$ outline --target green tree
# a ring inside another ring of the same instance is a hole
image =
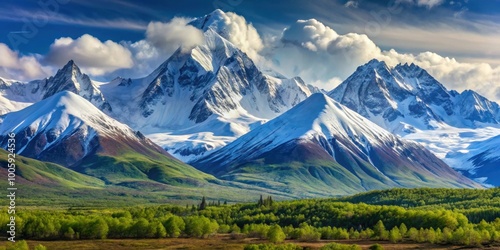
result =
[[[132,237],[139,238],[144,238],[147,236],[149,229],[149,222],[144,218],[140,218],[131,226],[130,230],[130,234]]]
[[[109,228],[106,222],[101,218],[96,218],[98,219],[93,220],[88,227],[88,237],[92,239],[104,239],[106,238],[109,231]]]
[[[205,210],[207,206],[206,200],[204,195],[202,198],[202,200],[199,206],[199,210]]]
[[[381,245],[377,243],[378,244],[371,245],[369,248],[369,250],[384,250],[384,249]]]
[[[275,243],[280,243],[284,241],[286,237],[286,236],[282,229],[279,225],[276,224],[272,226],[271,227],[268,232],[267,237],[270,242]]]
[[[175,215],[172,215],[164,224],[164,226],[169,237],[176,238],[180,236],[182,232],[185,228],[185,224],[184,220],[180,217]]]
[[[383,222],[380,219],[376,224],[373,229],[375,238],[377,239],[384,240],[388,239],[388,233]]]
[[[36,246],[35,246],[34,250],[47,250],[47,248],[41,244],[40,244]]]
[[[153,221],[155,222],[150,223],[150,226],[152,230],[154,233],[154,237],[157,238],[162,238],[166,237],[167,233],[165,228],[163,224],[158,221]]]
[[[241,231],[239,227],[235,224],[233,224],[231,228],[230,233],[232,233],[239,234]]]
[[[9,242],[6,246],[6,250],[29,250],[29,248],[28,243],[24,240],[19,240],[21,241],[17,241],[14,243]]]
[[[359,250],[363,249],[359,246],[357,245],[350,245],[335,243],[329,243],[319,249],[321,250]]]
[[[408,230],[406,225],[403,223],[402,222],[399,228],[400,232],[400,233],[403,238],[406,236]]]
[[[67,232],[64,232],[64,238],[69,239],[71,240],[75,238],[75,232],[72,227],[67,227],[69,228],[65,231]]]
[[[394,227],[394,228],[390,230],[389,235],[389,241],[393,243],[396,243],[401,241],[402,240],[402,236],[399,228],[398,227]]]
[[[407,235],[408,233],[408,237],[413,241],[417,241],[419,235],[419,231],[415,228],[413,227],[409,229]]]

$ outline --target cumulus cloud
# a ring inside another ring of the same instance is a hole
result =
[[[289,76],[299,75],[306,81],[326,90],[330,90],[337,86],[341,79],[345,79],[360,65],[365,63],[374,58],[385,61],[389,65],[394,66],[399,63],[415,63],[428,71],[432,75],[451,89],[462,91],[466,89],[472,89],[494,100],[498,100],[498,93],[500,93],[500,86],[496,87],[500,81],[500,66],[494,67],[486,63],[468,63],[460,62],[453,58],[445,57],[433,52],[425,52],[416,54],[400,53],[394,49],[383,50],[379,47],[366,35],[357,33],[339,34],[329,27],[314,19],[308,20],[299,20],[283,31],[280,39],[276,39],[272,50],[267,52],[273,59],[273,64],[276,69]],[[492,88],[497,89],[492,92]]]
[[[299,20],[284,30],[281,40],[286,43],[292,43],[303,47],[311,51],[326,50],[331,41],[335,40],[339,36],[334,30],[315,19],[310,19],[308,20]]]
[[[123,68],[131,68],[133,65],[132,55],[130,51],[122,45],[110,40],[103,42],[96,38],[88,34],[86,34],[76,39],[73,39],[69,37],[63,37],[55,40],[52,45],[51,43],[49,53],[44,57],[45,61],[52,65],[61,66],[65,64],[70,60],[74,60],[86,72],[96,76],[102,75]]]
[[[45,77],[48,75],[46,71],[42,66],[34,55],[24,56],[19,55],[19,53],[10,49],[6,44],[0,42],[0,76],[6,78],[18,80],[31,80]]]
[[[155,22],[150,22],[147,27],[146,36],[147,41],[154,46],[161,49],[170,54],[181,46],[183,50],[187,50],[204,42],[204,37],[202,31],[188,24],[190,20],[185,18],[175,17],[169,23]]]
[[[264,47],[263,42],[259,34],[255,28],[252,24],[247,22],[245,18],[232,12],[224,12],[220,10],[216,10],[211,14],[213,23],[208,25],[244,52],[248,54],[251,58],[256,59],[259,53]]]

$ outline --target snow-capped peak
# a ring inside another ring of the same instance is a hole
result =
[[[276,147],[292,140],[299,139],[311,140],[315,138],[319,138],[330,139],[334,137],[354,142],[362,147],[366,146],[370,143],[374,145],[382,143],[383,140],[393,140],[394,136],[387,131],[381,128],[325,95],[321,93],[316,93],[290,110],[280,116],[253,130],[239,138],[234,142],[223,148],[224,152],[234,152],[229,155],[224,155],[222,164],[233,161],[239,158],[251,159],[271,150]],[[220,156],[220,152],[216,150],[213,154],[215,157]],[[210,159],[211,155],[207,155],[206,159]]]
[[[228,18],[226,13],[219,9],[217,9],[212,12],[202,17],[200,17],[190,22],[191,25],[204,31],[211,29],[217,32],[222,35],[223,34],[226,27],[226,23]]]
[[[88,75],[82,73],[80,69],[72,59],[65,66],[56,73],[56,75],[47,79],[45,85],[45,91],[42,99],[44,99],[62,91],[70,91],[79,95],[86,99],[99,108],[104,111],[109,112],[111,111],[111,107],[97,87],[91,80]]]
[[[6,134],[11,132],[18,133],[24,133],[24,129],[29,128],[30,131],[53,131],[56,135],[71,134],[80,127],[84,125],[94,128],[96,132],[110,135],[118,135],[122,133],[134,134],[134,132],[126,126],[110,118],[89,102],[82,97],[69,91],[62,91],[53,95],[22,110],[5,115],[3,121],[0,125],[0,134]]]
[[[167,153],[140,134],[135,132],[127,126],[109,117],[81,96],[69,91],[61,91],[20,111],[12,112],[0,117],[3,121],[0,125],[0,147],[6,148],[8,144],[7,134],[14,132],[17,152],[28,157],[57,163],[69,167],[73,166],[89,155],[100,153],[112,155],[129,150],[136,150],[140,152],[156,152],[167,155]]]
[[[449,91],[426,71],[415,64],[400,64],[392,68],[388,67],[385,63],[374,59],[360,67],[340,85],[329,93],[331,97],[381,126],[392,132],[403,135],[420,130],[427,130],[445,126],[468,127],[476,127],[483,123],[498,124],[500,115],[496,104],[486,100],[480,105],[482,98],[467,98],[473,103],[465,103],[461,101],[465,98],[454,91]],[[487,106],[486,111],[477,109],[482,109]],[[469,94],[465,91],[464,95]]]

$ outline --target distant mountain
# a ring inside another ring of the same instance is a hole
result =
[[[223,179],[244,182],[298,194],[308,197],[312,196],[349,194],[367,190],[395,187],[478,187],[479,185],[456,172],[419,144],[409,141],[402,140],[328,97],[322,94],[315,94],[280,116],[253,130],[224,147],[192,163],[197,168]]]
[[[320,90],[304,83],[299,77],[287,79],[277,74],[264,74],[248,56],[224,37],[224,23],[221,17],[223,13],[219,10],[195,20],[191,23],[204,31],[204,43],[187,51],[179,49],[167,60],[149,75],[141,79],[125,79],[119,78],[100,88],[105,96],[112,104],[115,118],[145,133],[156,142],[168,149],[170,153],[183,160],[188,161],[198,157],[209,151],[224,145],[249,131],[253,128],[281,114]]]
[[[0,115],[13,111],[17,111],[39,101],[50,97],[62,91],[70,91],[81,96],[103,111],[107,113],[111,112],[111,107],[97,87],[90,79],[88,75],[82,73],[78,66],[71,60],[53,76],[46,79],[32,81],[27,83],[15,81],[7,81],[0,78],[0,103],[6,108],[0,109]]]
[[[387,66],[384,62],[375,59],[362,66],[358,67],[356,71],[341,84],[329,93],[329,96],[384,128],[399,135],[404,135],[420,130],[426,130],[449,126],[465,128],[474,128],[490,124],[496,125],[500,124],[500,108],[498,104],[490,101],[477,93],[470,90],[459,93],[455,91],[449,91],[440,83],[423,69],[413,64],[400,64],[393,68]]]
[[[477,142],[471,144],[464,150],[452,153],[446,156],[456,162],[459,170],[465,175],[489,186],[500,186],[500,151],[498,150],[500,145],[500,136],[496,136],[486,140]]]
[[[21,155],[39,160],[53,162],[83,173],[100,178],[110,183],[122,182],[128,179],[141,179],[173,184],[205,182],[214,178],[198,171],[192,167],[173,158],[164,150],[143,136],[140,132],[136,132],[128,127],[109,117],[85,99],[71,92],[63,91],[55,94],[22,110],[9,113],[0,117],[0,147],[6,148],[8,140],[7,134],[13,131],[16,135],[16,152]]]

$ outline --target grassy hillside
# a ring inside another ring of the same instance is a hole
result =
[[[56,188],[68,188],[72,189],[79,188],[104,188],[104,182],[94,177],[88,176],[71,170],[59,165],[51,163],[39,161],[18,155],[15,156],[16,174],[21,177],[20,184],[42,184],[46,186],[50,186]],[[7,176],[5,167],[7,167],[8,161],[8,152],[3,149],[0,149],[0,161],[2,176]]]
[[[216,178],[208,174],[206,174],[186,164],[159,154],[155,157],[151,157],[130,151],[129,152],[116,156],[102,155],[98,154],[87,157],[75,170],[79,172],[105,180],[108,184],[118,184],[123,182],[127,182],[140,180],[145,181],[151,180],[165,184],[176,185],[197,186],[207,182]]]
[[[272,195],[278,199],[298,198],[281,192],[234,182],[218,180],[187,165],[169,158],[151,159],[139,154],[128,154],[120,157],[96,156],[96,161],[92,161],[80,170],[88,173],[81,173],[56,164],[44,162],[16,155],[16,183],[18,197],[15,198],[24,206],[89,207],[119,207],[142,204],[163,204],[167,203],[184,205],[198,203],[202,196],[212,200],[218,200],[230,202],[239,202],[252,201],[261,194]],[[0,149],[0,175],[6,177],[8,161],[7,151]],[[8,185],[7,181],[0,181],[0,188],[5,190]]]

